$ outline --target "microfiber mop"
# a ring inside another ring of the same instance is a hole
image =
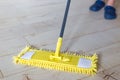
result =
[[[65,27],[67,19],[69,9],[71,0],[68,0],[67,3],[67,4],[64,17],[62,26],[56,47],[56,49],[54,52],[53,50],[39,49],[32,48],[31,46],[28,46],[19,53],[18,56],[14,56],[14,62],[18,64],[22,64],[32,66],[43,68],[50,69],[58,70],[63,71],[79,73],[92,75],[96,74],[97,70],[97,68],[98,56],[95,54],[91,56],[81,55],[79,55],[73,52],[72,53],[68,52],[62,52],[60,51],[61,49],[63,37]]]

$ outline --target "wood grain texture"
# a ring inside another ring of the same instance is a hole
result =
[[[115,6],[117,10],[118,18],[115,20],[105,20],[103,16],[104,14],[104,9],[96,13],[89,11],[89,7],[92,3],[93,5],[94,0],[72,0],[66,27],[65,32],[62,49],[62,51],[75,51],[80,52],[78,51],[88,52],[85,54],[92,54],[96,52],[98,54],[99,58],[99,62],[98,67],[99,65],[98,74],[93,77],[86,75],[78,74],[63,72],[52,70],[40,69],[38,68],[25,66],[21,65],[17,65],[13,64],[13,60],[12,57],[16,55],[27,45],[32,45],[38,48],[45,48],[55,50],[57,40],[61,26],[62,21],[65,8],[66,1],[64,0],[0,0],[0,53],[0,80],[54,80],[120,80],[120,34],[120,14],[119,16],[120,12],[119,6],[120,8],[119,0],[117,0]]]

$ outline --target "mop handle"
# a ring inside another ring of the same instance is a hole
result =
[[[65,12],[62,24],[61,33],[60,31],[60,36],[62,39],[64,32],[64,31],[66,24],[68,14],[71,1],[72,0],[68,0],[67,3]]]
[[[68,14],[71,0],[68,0],[67,3],[65,12],[62,25],[59,38],[58,39],[57,46],[56,47],[55,56],[56,58],[60,58],[60,56],[59,56],[62,44],[62,39],[63,41],[62,37],[63,38],[64,31],[66,24]]]

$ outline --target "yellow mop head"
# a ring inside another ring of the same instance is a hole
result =
[[[66,52],[60,53],[60,55],[59,56],[55,55],[54,57],[55,52],[53,51],[46,50],[40,49],[42,50],[35,49],[31,47],[25,47],[27,48],[23,49],[19,55],[14,57],[14,62],[18,64],[23,64],[31,66],[34,66],[42,68],[52,69],[64,71],[70,72],[74,72],[79,73],[92,75],[96,74],[97,70],[97,60],[98,58],[96,54],[95,54],[92,56],[86,56],[78,55],[74,53],[71,53],[71,55],[68,51],[68,53]]]

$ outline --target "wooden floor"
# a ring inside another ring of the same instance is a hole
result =
[[[61,25],[65,7],[66,0],[0,0],[0,80],[120,80],[120,26],[120,1],[118,0],[116,2],[115,6],[117,9],[118,18],[115,20],[104,20],[103,13],[104,13],[104,9],[103,9],[99,12],[94,13],[94,12],[89,11],[89,6],[95,1],[93,0],[72,0],[69,16],[66,28],[65,33],[63,44],[62,51],[66,50],[71,51],[82,51],[80,50],[87,52],[87,54],[92,54],[96,52],[99,56],[99,69],[97,74],[93,77],[85,75],[72,73],[62,72],[52,70],[52,71],[44,69],[42,69],[31,67],[21,65],[17,65],[13,64],[13,60],[12,57],[18,54],[22,48],[23,49],[26,45],[32,45],[37,47],[38,48],[45,48],[55,50],[56,43],[59,33]]]

